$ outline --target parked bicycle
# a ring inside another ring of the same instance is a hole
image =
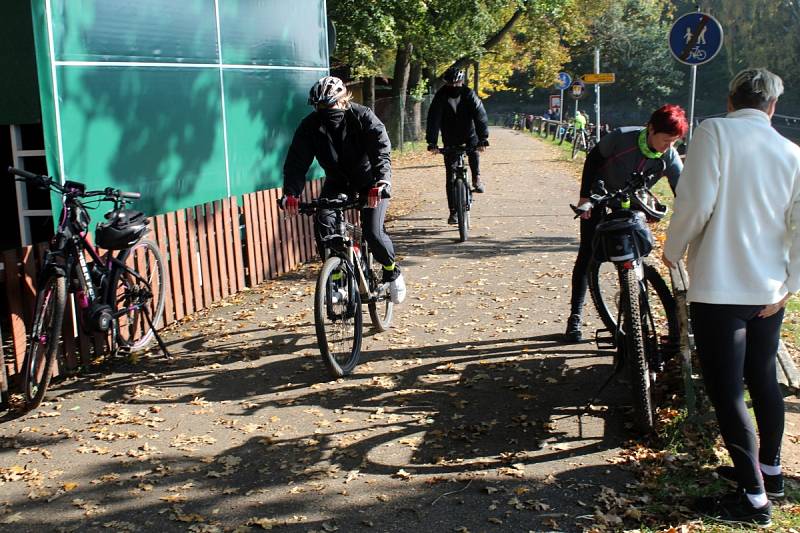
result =
[[[163,312],[166,287],[165,266],[158,246],[153,241],[142,238],[148,233],[148,221],[144,214],[126,207],[133,200],[140,198],[140,194],[109,188],[99,191],[86,191],[85,184],[67,180],[63,185],[48,177],[9,167],[9,173],[33,186],[60,194],[62,199],[60,222],[44,258],[36,284],[36,304],[23,367],[23,378],[26,407],[32,410],[41,403],[55,370],[68,294],[74,295],[79,327],[84,333],[106,335],[111,357],[122,351],[131,352],[142,350],[155,338],[165,356],[169,357],[169,352],[157,332],[156,326]],[[105,221],[96,225],[95,236],[96,250],[87,239],[91,221],[87,208],[96,207],[99,202],[111,202],[114,208],[105,215]],[[99,249],[107,250],[102,257]]]
[[[470,213],[472,202],[472,190],[467,177],[466,151],[467,149],[466,145],[458,145],[460,146],[444,147],[438,151],[448,159],[448,156],[455,157],[453,169],[454,175],[451,194],[454,201],[459,232],[459,242],[464,242],[468,239],[470,226]]]
[[[390,327],[393,314],[393,304],[390,298],[388,284],[382,282],[381,265],[373,257],[359,225],[346,221],[345,210],[361,206],[360,200],[342,194],[334,199],[321,198],[308,203],[299,203],[299,212],[306,215],[313,215],[322,209],[334,211],[334,232],[322,238],[323,265],[316,284],[314,313],[316,334],[319,348],[327,369],[336,379],[351,373],[359,361],[363,331],[362,303],[366,303],[373,326],[381,333]]]
[[[593,128],[589,124],[588,127],[581,129],[574,134],[572,142],[572,159],[576,159],[578,152],[583,152],[587,154],[593,149],[596,144]]]
[[[666,283],[655,268],[643,261],[652,249],[652,236],[647,226],[647,220],[658,220],[666,214],[666,208],[648,191],[647,186],[658,174],[645,175],[635,171],[624,186],[617,192],[607,192],[602,181],[597,181],[589,202],[577,207],[571,206],[577,217],[590,209],[600,209],[602,219],[597,226],[593,249],[593,263],[590,268],[589,280],[590,292],[603,324],[611,334],[609,344],[617,348],[616,370],[627,368],[632,389],[636,424],[641,431],[652,431],[655,422],[652,389],[667,360],[680,350],[680,329],[675,301]],[[610,272],[604,265],[609,265],[614,268]]]

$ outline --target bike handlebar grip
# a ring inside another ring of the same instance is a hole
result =
[[[8,171],[10,174],[15,175],[29,179],[36,179],[41,177],[36,174],[20,169],[9,166]]]
[[[136,192],[132,192],[120,191],[119,193],[120,197],[130,199],[140,199],[141,197],[141,193]]]

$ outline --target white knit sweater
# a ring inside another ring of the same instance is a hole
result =
[[[800,291],[800,232],[797,225],[800,220],[800,148],[773,129],[768,114],[754,109],[740,109],[722,118],[706,119],[695,131],[676,192],[676,199],[664,249],[665,256],[675,263],[689,247],[688,266],[690,278],[689,301],[719,304],[764,305],[777,302],[789,292]]]

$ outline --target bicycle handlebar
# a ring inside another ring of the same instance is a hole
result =
[[[70,194],[76,197],[82,197],[86,198],[90,197],[103,196],[103,200],[116,201],[121,199],[130,200],[141,199],[141,193],[133,192],[123,191],[109,187],[101,191],[86,191],[81,189],[76,182],[66,182],[69,184],[75,184],[76,186],[70,187],[62,185],[55,181],[50,176],[39,175],[20,169],[9,166],[8,169],[9,174],[17,176],[23,179],[19,181],[31,181],[36,187],[50,189],[63,194]]]
[[[653,171],[646,175],[644,173],[637,171],[632,172],[630,177],[622,188],[614,192],[608,192],[605,188],[604,180],[599,180],[595,183],[595,187],[600,193],[591,195],[587,201],[579,206],[569,204],[575,215],[574,219],[579,217],[593,208],[599,205],[604,205],[613,199],[622,199],[635,191],[646,187],[649,180],[665,171],[666,167],[666,162],[661,160],[661,169]]]

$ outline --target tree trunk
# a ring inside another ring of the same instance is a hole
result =
[[[479,91],[479,84],[480,78],[479,67],[480,65],[479,61],[475,61],[474,63],[473,82],[473,89],[477,94]]]
[[[404,141],[405,111],[405,106],[410,68],[410,63],[413,46],[411,43],[401,43],[397,50],[396,55],[392,88],[392,122],[389,128],[389,136],[393,147],[401,149]]]
[[[364,105],[368,107],[374,111],[375,107],[375,80],[374,76],[371,76],[363,78],[363,95]]]
[[[410,109],[408,114],[410,126],[408,130],[409,135],[407,141],[417,141],[421,139],[422,124],[421,117],[421,99],[416,97],[407,97],[407,102]],[[422,65],[420,61],[415,61],[411,63],[409,76],[408,87],[410,91],[418,94],[417,88],[422,79]]]

